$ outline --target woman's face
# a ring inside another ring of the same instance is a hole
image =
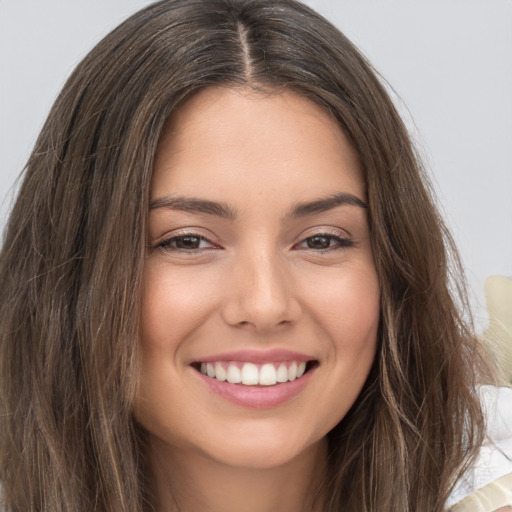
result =
[[[316,446],[342,418],[359,395],[374,359],[379,318],[379,289],[368,228],[364,182],[358,158],[338,126],[320,107],[292,91],[263,95],[244,89],[206,88],[184,104],[171,120],[159,146],[152,185],[148,248],[141,318],[142,370],[135,416],[168,450],[204,456],[225,464],[248,467],[276,467]]]

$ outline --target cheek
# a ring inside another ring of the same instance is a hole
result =
[[[171,271],[165,263],[157,262],[149,262],[145,270],[143,294],[141,313],[141,338],[144,350],[148,354],[155,351],[167,350],[176,350],[180,342],[203,324],[210,311],[215,300],[213,293],[215,287],[208,275],[198,270],[175,267]]]
[[[321,285],[322,293],[317,293],[312,297],[310,310],[314,316],[315,325],[328,337],[322,338],[325,346],[329,346],[327,364],[330,370],[332,380],[325,385],[331,388],[332,407],[338,416],[336,420],[340,419],[357,398],[371,369],[375,356],[380,316],[380,292],[378,280],[373,263],[364,265],[346,267],[330,279],[316,282]],[[343,390],[344,400],[338,401],[339,391]]]
[[[322,410],[328,415],[324,422],[332,427],[340,421],[356,400],[368,376],[375,357],[380,316],[380,290],[377,276],[372,261],[367,264],[346,266],[342,269],[334,269],[331,277],[318,275],[314,286],[309,285],[309,311],[313,319],[313,324],[327,356],[325,363],[326,377],[322,385],[324,394]]]
[[[155,258],[147,262],[145,270],[140,325],[140,335],[142,350],[142,364],[134,412],[137,419],[148,431],[169,442],[176,443],[173,432],[180,431],[180,418],[173,411],[186,409],[187,403],[183,400],[187,395],[181,384],[186,367],[183,363],[187,356],[187,346],[204,324],[211,311],[212,296],[208,294],[209,287],[205,276],[201,274],[200,269],[193,269],[176,266],[171,266]]]
[[[325,329],[340,348],[348,349],[357,351],[362,350],[369,344],[374,345],[379,323],[380,311],[380,292],[376,272],[372,264],[362,266],[346,267],[338,271],[334,270],[332,275],[324,274],[320,275],[315,279],[310,280],[308,284],[309,309],[315,317],[317,323]]]

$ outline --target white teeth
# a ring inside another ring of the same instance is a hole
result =
[[[288,369],[288,379],[291,381],[295,380],[297,377],[297,364],[294,360],[294,363],[293,361]]]
[[[242,368],[241,373],[242,383],[246,385],[258,385],[258,368],[255,364],[251,363],[245,363]]]
[[[283,383],[288,381],[288,370],[285,364],[281,363],[277,370],[276,377],[277,382]]]
[[[239,383],[242,381],[241,372],[239,368],[234,364],[229,364],[227,372],[227,381],[230,383],[234,384]]]
[[[262,385],[268,386],[276,384],[276,370],[273,364],[267,363],[269,364],[264,364],[261,368],[259,376],[259,384]]]
[[[219,362],[201,363],[200,368],[201,373],[215,379],[228,382],[234,384],[270,386],[280,383],[285,383],[294,380],[303,376],[306,369],[306,362],[302,361],[297,363],[297,361],[277,363],[266,363],[260,366],[253,363],[227,362]]]
[[[227,373],[221,363],[217,362],[215,365],[215,378],[220,381],[226,381],[227,379]]]

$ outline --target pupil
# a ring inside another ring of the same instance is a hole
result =
[[[309,238],[307,244],[309,248],[314,249],[322,249],[329,248],[330,244],[330,237],[324,236],[315,236]]]
[[[185,236],[177,239],[176,244],[177,247],[183,249],[196,249],[199,247],[200,241],[199,237],[191,236]]]

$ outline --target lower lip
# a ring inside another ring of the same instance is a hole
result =
[[[225,381],[221,381],[207,376],[195,370],[194,371],[202,381],[212,391],[223,398],[237,405],[252,408],[271,408],[279,406],[290,400],[301,392],[310,380],[316,368],[313,368],[296,380],[278,384],[271,386],[248,386],[240,384],[232,384]]]

